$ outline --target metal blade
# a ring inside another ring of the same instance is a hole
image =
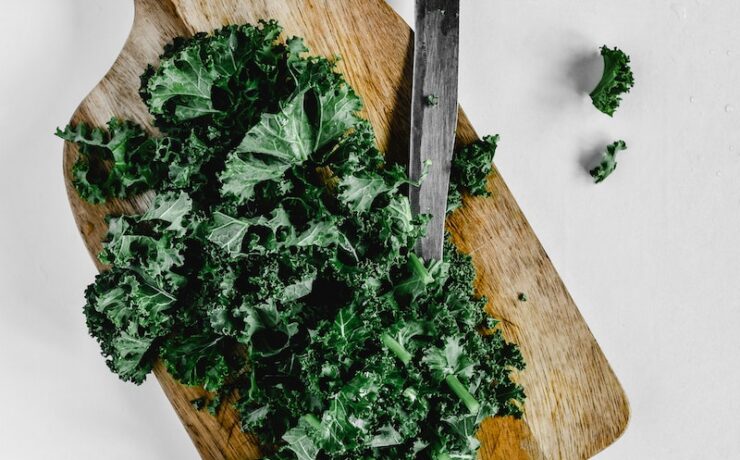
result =
[[[411,132],[409,174],[412,181],[418,181],[422,175],[425,162],[431,161],[427,175],[420,187],[411,186],[408,192],[413,212],[432,215],[426,234],[415,250],[424,260],[441,259],[444,239],[444,226],[449,182],[450,166],[454,145],[458,109],[457,103],[459,30],[459,0],[416,0],[415,38],[411,118]]]

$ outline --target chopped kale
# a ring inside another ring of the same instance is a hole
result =
[[[194,406],[214,413],[227,402],[238,407],[243,430],[257,434],[273,459],[414,459],[475,458],[478,445],[474,432],[486,416],[521,415],[524,391],[510,376],[525,366],[517,346],[506,341],[494,320],[484,312],[487,301],[473,292],[475,272],[471,259],[448,242],[443,261],[424,262],[412,251],[428,220],[414,215],[402,188],[409,181],[404,169],[385,163],[369,123],[358,116],[362,102],[327,59],[308,56],[300,38],[279,41],[280,28],[274,21],[229,27],[168,44],[157,67],[150,67],[142,78],[141,94],[161,134],[152,137],[132,123],[112,120],[106,130],[78,125],[59,132],[61,137],[78,145],[80,156],[75,169],[75,186],[82,197],[92,203],[153,190],[156,196],[150,210],[140,215],[111,217],[101,260],[110,266],[87,289],[84,309],[90,334],[97,339],[109,367],[124,380],[141,383],[159,358],[179,382],[203,387],[209,395],[192,401]],[[483,195],[498,137],[489,137],[460,151],[454,161],[452,192]]]

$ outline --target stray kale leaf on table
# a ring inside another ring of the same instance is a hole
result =
[[[218,411],[220,402],[233,395],[245,431],[256,433],[275,459],[474,459],[479,445],[474,433],[485,416],[521,415],[524,392],[510,375],[525,366],[517,346],[506,341],[484,309],[487,301],[474,294],[475,271],[470,259],[448,242],[443,261],[423,262],[411,249],[424,231],[426,217],[413,215],[403,189],[410,181],[402,167],[385,163],[369,123],[357,115],[362,102],[326,58],[308,56],[299,38],[279,42],[280,28],[274,21],[258,25],[231,26],[168,44],[157,68],[150,67],[142,77],[141,95],[162,135],[152,137],[134,123],[112,119],[106,130],[79,125],[57,132],[61,137],[78,145],[80,156],[74,168],[74,184],[82,198],[94,203],[153,190],[157,193],[149,210],[141,215],[110,217],[108,236],[99,259],[110,266],[87,288],[85,312],[90,333],[96,338],[111,370],[127,381],[141,383],[159,358],[180,383],[203,386],[212,395],[193,404]],[[459,207],[462,192],[483,195],[497,139],[493,136],[462,150],[454,163],[452,208]]]
[[[599,183],[606,179],[609,175],[615,171],[617,166],[616,156],[618,152],[628,149],[624,140],[618,140],[606,147],[606,150],[603,154],[600,163],[589,171],[594,180],[595,183]]]
[[[604,66],[602,76],[598,84],[590,94],[593,103],[596,108],[607,115],[612,116],[621,103],[621,98],[622,94],[629,92],[634,85],[634,78],[633,73],[630,67],[630,58],[624,52],[617,48],[610,49],[605,45],[600,48]]]

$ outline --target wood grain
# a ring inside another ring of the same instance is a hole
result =
[[[525,418],[520,421],[504,418],[486,420],[480,432],[482,459],[578,459],[590,457],[614,441],[625,428],[629,415],[628,402],[613,372],[547,256],[500,176],[494,173],[489,184],[493,198],[467,198],[464,207],[447,222],[458,246],[472,254],[479,273],[478,290],[490,299],[489,309],[503,321],[504,335],[520,344],[529,368],[519,376],[528,393]],[[111,70],[83,101],[71,119],[102,126],[113,115],[134,120],[151,129],[150,118],[137,93],[139,76],[147,63],[155,63],[163,45],[174,36],[209,30],[230,23],[254,22],[262,18],[278,19],[288,35],[304,36],[313,53],[343,56],[339,66],[365,102],[365,113],[377,131],[379,145],[393,159],[405,161],[408,150],[412,34],[406,24],[381,0],[135,0],[135,20],[130,36]],[[225,409],[216,418],[192,408],[189,401],[203,392],[199,389],[184,387],[173,380],[159,364],[154,372],[202,457],[208,460],[259,459],[259,450],[251,437],[240,432],[233,412]],[[125,201],[115,200],[97,207],[80,201],[72,186],[70,171],[77,154],[75,147],[66,143],[64,151],[64,173],[71,207],[83,238],[93,258],[99,251],[106,231],[105,216],[112,213],[130,213],[146,209],[151,197],[146,195]],[[457,142],[466,143],[478,137],[462,112],[458,119]],[[517,302],[518,292],[527,292],[529,302]]]

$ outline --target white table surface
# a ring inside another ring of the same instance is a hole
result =
[[[460,100],[479,133],[501,133],[502,140],[496,163],[552,259],[630,397],[633,418],[625,435],[597,459],[740,459],[740,51],[740,2],[733,0],[591,0],[463,0]],[[4,0],[0,14],[0,335],[0,459],[197,459],[197,454],[153,377],[140,387],[120,382],[106,369],[95,342],[87,336],[82,310],[84,288],[96,273],[76,230],[66,199],[61,172],[61,141],[51,135],[55,127],[64,124],[78,103],[109,68],[125,40],[133,18],[132,0]],[[600,70],[595,50],[603,43],[620,46],[631,55],[637,84],[613,120],[595,111],[585,93],[598,79]],[[602,184],[592,185],[583,165],[599,148],[620,137],[630,148],[620,156],[618,170]],[[394,0],[392,4],[410,19],[412,1]]]

